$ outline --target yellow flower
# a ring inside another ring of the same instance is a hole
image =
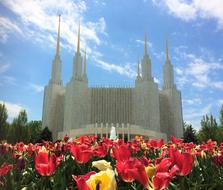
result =
[[[148,177],[151,178],[155,175],[155,167],[152,165],[148,165],[150,166],[145,167],[146,172]]]
[[[202,159],[206,159],[207,156],[204,150],[202,150],[201,153],[201,157]]]
[[[92,163],[92,167],[95,167],[100,170],[103,171],[107,169],[112,169],[111,164],[110,166],[110,162],[108,162],[105,160],[101,160],[97,161],[93,161]]]
[[[141,136],[135,136],[135,140],[138,141],[142,141],[143,139],[143,137]]]
[[[155,174],[155,166],[152,164],[146,167],[145,168],[148,178],[148,184],[147,189],[150,190],[154,190],[153,179],[153,178]]]
[[[147,144],[145,143],[141,143],[141,148],[144,150],[148,150]]]
[[[86,182],[90,190],[116,190],[116,183],[114,171],[110,169],[108,169],[104,171],[101,171],[98,173],[90,176],[90,177]]]

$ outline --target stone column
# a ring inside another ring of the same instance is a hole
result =
[[[106,123],[106,138],[108,138],[108,123]]]
[[[128,122],[127,124],[127,129],[128,141],[130,141],[130,126]]]
[[[122,138],[124,141],[124,123],[122,123]]]
[[[103,136],[103,123],[101,123],[101,139]]]
[[[94,128],[95,132],[95,136],[97,136],[97,129],[98,125],[96,121]]]
[[[116,131],[118,139],[119,137],[119,132],[120,134],[119,127],[119,123],[116,123]]]

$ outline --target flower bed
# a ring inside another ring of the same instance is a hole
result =
[[[191,143],[183,143],[181,139],[171,137],[171,141],[166,144],[161,140],[145,140],[140,137],[135,137],[135,139],[126,143],[121,140],[113,141],[107,138],[99,139],[92,136],[82,136],[72,141],[66,136],[63,141],[59,141],[54,143],[48,142],[44,142],[40,144],[30,144],[26,145],[21,142],[14,145],[6,144],[0,144],[0,189],[53,189],[57,190],[66,189],[91,190],[98,190],[147,189],[151,190],[156,189],[223,189],[223,142],[218,147],[217,143],[210,140],[206,143],[198,145]]]

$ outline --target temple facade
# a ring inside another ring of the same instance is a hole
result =
[[[161,138],[168,139],[171,134],[177,137],[183,137],[183,128],[182,107],[181,94],[174,82],[174,74],[173,67],[169,59],[168,52],[168,42],[166,38],[166,58],[163,67],[163,86],[160,90],[152,75],[152,63],[147,50],[147,39],[145,34],[144,54],[138,64],[137,74],[134,87],[89,87],[86,65],[86,50],[83,57],[80,50],[80,24],[78,30],[77,50],[73,58],[73,73],[67,85],[63,85],[61,74],[62,62],[60,56],[60,17],[59,20],[56,54],[53,60],[51,78],[46,86],[44,90],[43,113],[42,115],[43,127],[47,127],[52,131],[54,140],[61,138],[66,134],[73,138],[82,135],[91,135],[104,136],[108,137],[111,127],[115,127],[118,137],[130,140],[134,135],[141,135],[147,138]]]

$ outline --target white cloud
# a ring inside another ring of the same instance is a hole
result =
[[[209,104],[204,107],[200,108],[185,108],[183,109],[184,121],[188,122],[186,123],[191,123],[195,129],[199,129],[200,127],[200,122],[202,118],[202,116],[207,115],[205,114],[210,114],[211,109],[213,105],[211,104]]]
[[[16,21],[18,25],[22,27],[25,34],[27,34],[23,36],[27,38],[34,42],[46,44],[49,40],[50,35],[51,41],[56,41],[51,38],[56,38],[57,35],[58,13],[62,14],[61,21],[61,35],[62,47],[68,48],[70,50],[76,49],[77,31],[78,23],[80,20],[81,30],[81,48],[87,47],[89,53],[92,51],[88,43],[94,42],[98,46],[101,42],[99,35],[101,34],[105,34],[106,23],[103,17],[99,18],[97,22],[88,22],[84,21],[83,15],[87,8],[85,1],[81,1],[58,0],[55,4],[55,0],[47,0],[43,1],[39,0],[36,1],[32,0],[28,1],[12,0],[4,0],[0,2],[18,16]],[[10,31],[19,32],[19,30],[10,24]],[[10,23],[10,20],[7,18],[3,18],[9,22],[5,23]]]
[[[8,18],[7,18],[0,16],[0,42],[5,43],[7,40],[10,34],[14,33],[18,33],[18,34],[22,35],[22,31],[16,23],[12,21]]]
[[[198,18],[211,19],[215,19],[217,22],[219,27],[223,28],[223,13],[222,15],[223,9],[223,1],[221,0],[190,0],[192,1],[184,0],[153,0],[153,3],[158,6],[161,6],[166,8],[170,14],[185,21],[187,21],[194,20]]]
[[[95,63],[96,61],[96,66],[100,66],[99,67],[110,72],[115,72],[121,75],[124,75],[129,77],[132,78],[136,77],[136,73],[135,70],[133,70],[131,65],[133,64],[128,63],[123,66],[121,66],[110,63],[100,60],[97,60],[96,58]]]
[[[200,98],[196,98],[192,99],[185,99],[181,100],[183,101],[183,103],[189,104],[187,105],[192,105],[197,104],[195,105],[199,104],[203,103],[202,102]]]
[[[153,46],[152,42],[148,41],[147,43],[149,48],[148,49],[148,54],[152,53],[150,54],[152,55],[157,59],[163,61],[165,57],[165,54],[162,50],[161,52],[157,51],[155,47]],[[142,40],[136,39],[138,40],[135,40],[136,43],[141,46],[144,46],[145,42]]]
[[[20,111],[26,108],[20,104],[17,104],[9,102],[0,101],[1,104],[5,104],[6,108],[7,108],[8,118],[9,121],[12,121],[13,118],[17,117]]]
[[[154,82],[157,82],[155,83],[160,84],[160,80],[158,78],[154,77]]]
[[[218,102],[219,105],[223,105],[223,99],[219,99]]]
[[[186,21],[193,19],[196,17],[196,11],[195,7],[192,6],[181,0],[166,0],[166,5],[170,13]]]
[[[202,115],[205,115],[210,113],[212,106],[212,104],[209,104],[202,109],[201,110]]]
[[[178,75],[182,75],[183,74],[183,70],[179,68],[176,67],[175,70]]]
[[[38,93],[43,91],[44,90],[44,86],[36,84],[30,83],[30,87],[36,92]]]
[[[9,85],[15,85],[16,84],[16,80],[15,77],[6,75],[2,75],[1,77],[0,75],[0,86],[7,84],[7,85],[11,84]]]
[[[57,30],[58,18],[57,14],[61,12],[61,47],[66,49],[73,53],[76,46],[78,24],[80,21],[81,31],[81,47],[82,51],[86,47],[88,55],[94,54],[93,56],[97,57],[96,65],[107,71],[114,72],[131,77],[135,76],[135,71],[132,70],[129,64],[124,65],[126,66],[121,66],[109,63],[100,59],[104,55],[97,49],[99,45],[105,42],[100,39],[100,35],[107,36],[106,29],[106,22],[104,17],[98,18],[98,21],[85,21],[83,16],[87,8],[85,1],[80,1],[58,0],[56,4],[54,0],[47,0],[43,1],[39,0],[22,1],[18,0],[2,0],[1,3],[15,14],[17,15],[17,24],[23,28],[23,32],[27,34],[23,36],[30,40],[34,43],[46,45],[55,48],[56,44]],[[32,86],[33,89],[37,91],[41,91],[43,87],[36,86]],[[11,26],[10,30],[18,33],[18,30]]]
[[[14,85],[16,80],[15,77],[8,75],[7,72],[10,68],[11,65],[8,63],[4,64],[1,64],[0,67],[0,86],[3,86],[5,84],[9,84]],[[0,63],[4,61],[2,60],[0,60]]]
[[[0,74],[2,74],[6,72],[6,70],[7,72],[10,67],[10,64],[3,64],[1,65],[0,66]]]
[[[145,41],[137,39],[136,42],[137,43],[141,45],[145,45]],[[151,48],[153,47],[152,43],[147,41],[147,43],[150,49]]]
[[[190,81],[187,76],[181,75],[179,76],[177,76],[177,80],[176,81],[177,85],[181,88]]]
[[[223,70],[223,64],[217,60],[217,61],[212,57],[208,57],[205,59],[201,57],[199,57],[193,54],[185,52],[186,51],[179,51],[179,47],[174,50],[179,57],[181,62],[188,62],[188,64],[183,67],[178,67],[175,69],[177,76],[177,83],[181,86],[185,85],[185,84],[189,83],[198,88],[211,88],[223,90],[223,81],[220,80],[220,81],[213,78],[213,74]]]

